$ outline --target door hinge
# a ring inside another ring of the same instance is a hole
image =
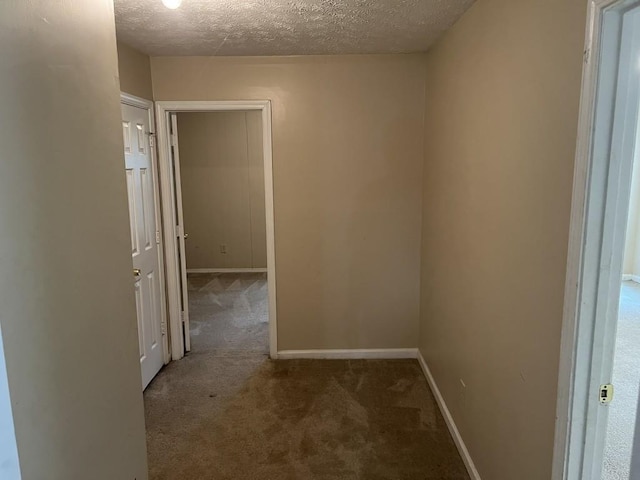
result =
[[[177,144],[177,135],[175,134],[171,134],[170,137],[170,145],[175,147]]]
[[[591,49],[589,48],[584,51],[583,60],[584,58],[584,63],[585,65],[589,63],[590,59]]]
[[[158,246],[161,242],[161,235],[159,230],[157,230],[156,233],[156,244],[158,244]]]
[[[150,147],[154,147],[155,145],[155,133],[151,132],[149,132],[149,143]]]
[[[599,393],[599,399],[600,403],[604,405],[609,404],[612,402],[614,394],[614,386],[611,384],[605,384],[600,386]]]
[[[166,335],[167,332],[166,327],[166,323],[167,322],[163,321],[161,323],[161,333],[162,335]]]

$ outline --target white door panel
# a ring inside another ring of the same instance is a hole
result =
[[[154,186],[154,167],[151,153],[149,132],[150,130],[149,110],[122,103],[124,152],[131,233],[133,269],[132,283],[135,290],[141,367],[143,388],[146,387],[164,364],[163,338],[163,315],[160,252],[157,233],[160,229],[157,224],[156,197]]]
[[[184,348],[185,352],[190,352],[190,325],[189,320],[188,295],[186,265],[186,249],[185,242],[187,235],[184,231],[184,222],[182,200],[181,178],[178,143],[178,134],[177,113],[170,113],[171,149],[171,156],[173,167],[173,177],[174,183],[173,187],[175,210],[175,219],[177,242],[177,252],[178,256],[177,263],[180,274],[180,286],[181,310],[184,339]]]

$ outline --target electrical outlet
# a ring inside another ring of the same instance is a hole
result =
[[[223,244],[221,244],[220,247],[220,253],[225,254],[227,253],[227,246]]]

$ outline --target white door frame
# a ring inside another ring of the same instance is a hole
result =
[[[267,100],[251,100],[247,101],[156,101],[156,110],[158,122],[158,135],[161,194],[164,220],[167,287],[169,303],[169,319],[172,348],[172,359],[177,360],[184,356],[184,340],[180,314],[179,265],[173,260],[177,258],[177,247],[175,227],[172,222],[174,206],[171,201],[171,195],[164,193],[172,190],[172,176],[170,159],[169,128],[168,115],[173,112],[201,112],[246,111],[259,110],[262,116],[266,221],[267,268],[269,323],[269,349],[271,358],[277,358],[276,276],[275,267],[275,241],[273,181],[271,102]]]
[[[152,177],[154,192],[154,201],[156,228],[162,232],[162,222],[160,198],[160,189],[158,173],[158,160],[154,129],[156,128],[155,120],[154,103],[149,100],[123,92],[121,92],[121,103],[140,108],[145,109],[149,112],[150,138],[150,146],[151,162],[153,166],[153,173]],[[166,366],[171,360],[171,355],[168,336],[166,331],[167,319],[167,301],[165,291],[165,275],[164,268],[165,262],[164,257],[163,240],[161,234],[158,249],[158,266],[160,287],[161,317],[161,325],[163,325],[163,359]]]
[[[631,52],[620,48],[623,31],[622,15],[639,4],[640,0],[590,0],[589,5],[584,68],[574,175],[562,331],[552,480],[599,480],[608,407],[599,403],[599,386],[611,381],[623,256],[636,132],[629,124],[637,121],[640,84],[638,67],[618,72],[618,62]],[[630,35],[630,42],[637,44],[639,35]]]

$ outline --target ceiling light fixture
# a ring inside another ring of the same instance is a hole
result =
[[[173,10],[174,9],[176,9],[181,5],[182,1],[183,0],[162,0],[162,2],[165,6],[166,7]]]

